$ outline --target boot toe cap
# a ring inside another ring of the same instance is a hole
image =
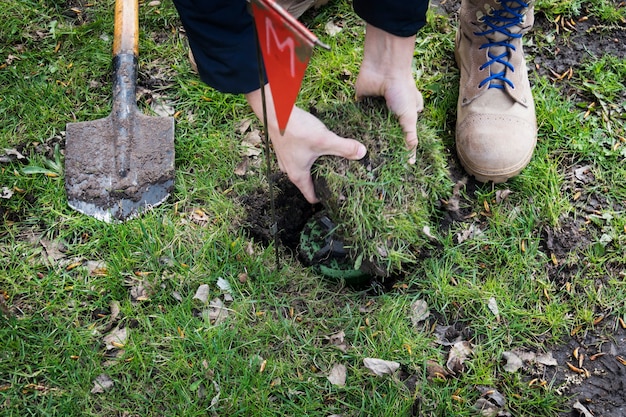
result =
[[[475,176],[478,181],[485,182],[492,181],[496,183],[501,183],[519,174],[530,161],[536,145],[537,135],[536,125],[525,120],[505,115],[475,114],[469,116],[457,126],[456,139],[457,153],[461,163],[468,173]]]

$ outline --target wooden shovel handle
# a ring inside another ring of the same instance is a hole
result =
[[[132,54],[137,57],[138,55],[138,36],[139,32],[138,25],[138,0],[116,0],[115,7],[115,20],[114,31],[113,54],[115,56],[122,54]]]

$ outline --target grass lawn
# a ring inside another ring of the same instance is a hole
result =
[[[415,168],[415,182],[421,185],[420,209],[432,236],[409,270],[393,280],[355,288],[322,277],[300,263],[296,251],[280,244],[277,266],[274,244],[251,237],[244,196],[267,189],[262,145],[250,144],[250,135],[261,128],[242,97],[221,94],[202,84],[188,63],[185,37],[171,0],[141,3],[138,106],[145,112],[173,114],[176,121],[176,185],[171,198],[145,215],[121,224],[105,224],[69,209],[63,185],[64,128],[67,122],[99,119],[110,113],[113,1],[0,0],[0,357],[0,414],[4,416],[471,416],[534,416],[567,416],[578,398],[572,377],[582,386],[596,376],[591,358],[597,352],[612,358],[622,382],[626,368],[623,340],[626,316],[626,112],[625,5],[614,0],[538,0],[536,28],[526,41],[539,127],[538,149],[527,170],[504,185],[484,185],[464,177],[453,150],[458,75],[453,56],[456,17],[453,6],[433,8],[416,42],[415,74],[427,106],[420,118],[424,141],[420,154],[432,166]],[[335,0],[323,9],[303,15],[303,22],[333,49],[315,51],[299,97],[301,107],[322,109],[350,107],[362,49],[363,26],[347,0]],[[599,415],[617,416],[607,399],[582,404]],[[626,401],[623,388],[609,393],[618,405]],[[332,35],[329,21],[342,30]],[[373,367],[370,358],[388,361]],[[448,175],[427,178],[429,171]],[[513,358],[523,359],[515,370]]]

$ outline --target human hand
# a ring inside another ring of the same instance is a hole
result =
[[[423,110],[423,99],[415,84],[412,73],[412,62],[415,43],[415,36],[407,37],[399,37],[368,24],[366,30],[364,49],[364,57],[356,83],[356,94],[358,99],[369,96],[377,96],[385,98],[388,108],[396,115],[405,135],[406,148],[409,152],[409,163],[415,163],[416,157],[416,148],[418,144],[417,129],[417,123],[418,113]]]
[[[321,121],[306,111],[294,106],[286,130],[282,136],[279,131],[269,85],[265,85],[265,91],[267,106],[268,131],[277,157],[280,170],[286,173],[293,184],[297,186],[307,200],[312,204],[320,202],[315,193],[310,171],[315,160],[322,155],[332,155],[354,160],[362,159],[367,152],[365,146],[356,140],[343,138],[330,131]],[[263,107],[261,90],[259,89],[245,95],[252,109],[259,119],[263,122]]]

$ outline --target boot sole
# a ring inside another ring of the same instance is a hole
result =
[[[467,173],[472,176],[478,181],[484,183],[492,182],[498,184],[503,183],[516,176],[520,174],[523,169],[529,164],[532,158],[534,151],[534,146],[533,151],[520,163],[519,168],[512,170],[504,172],[496,173],[489,173],[479,172],[469,167],[463,160],[462,156],[457,151],[457,155],[461,164]]]

